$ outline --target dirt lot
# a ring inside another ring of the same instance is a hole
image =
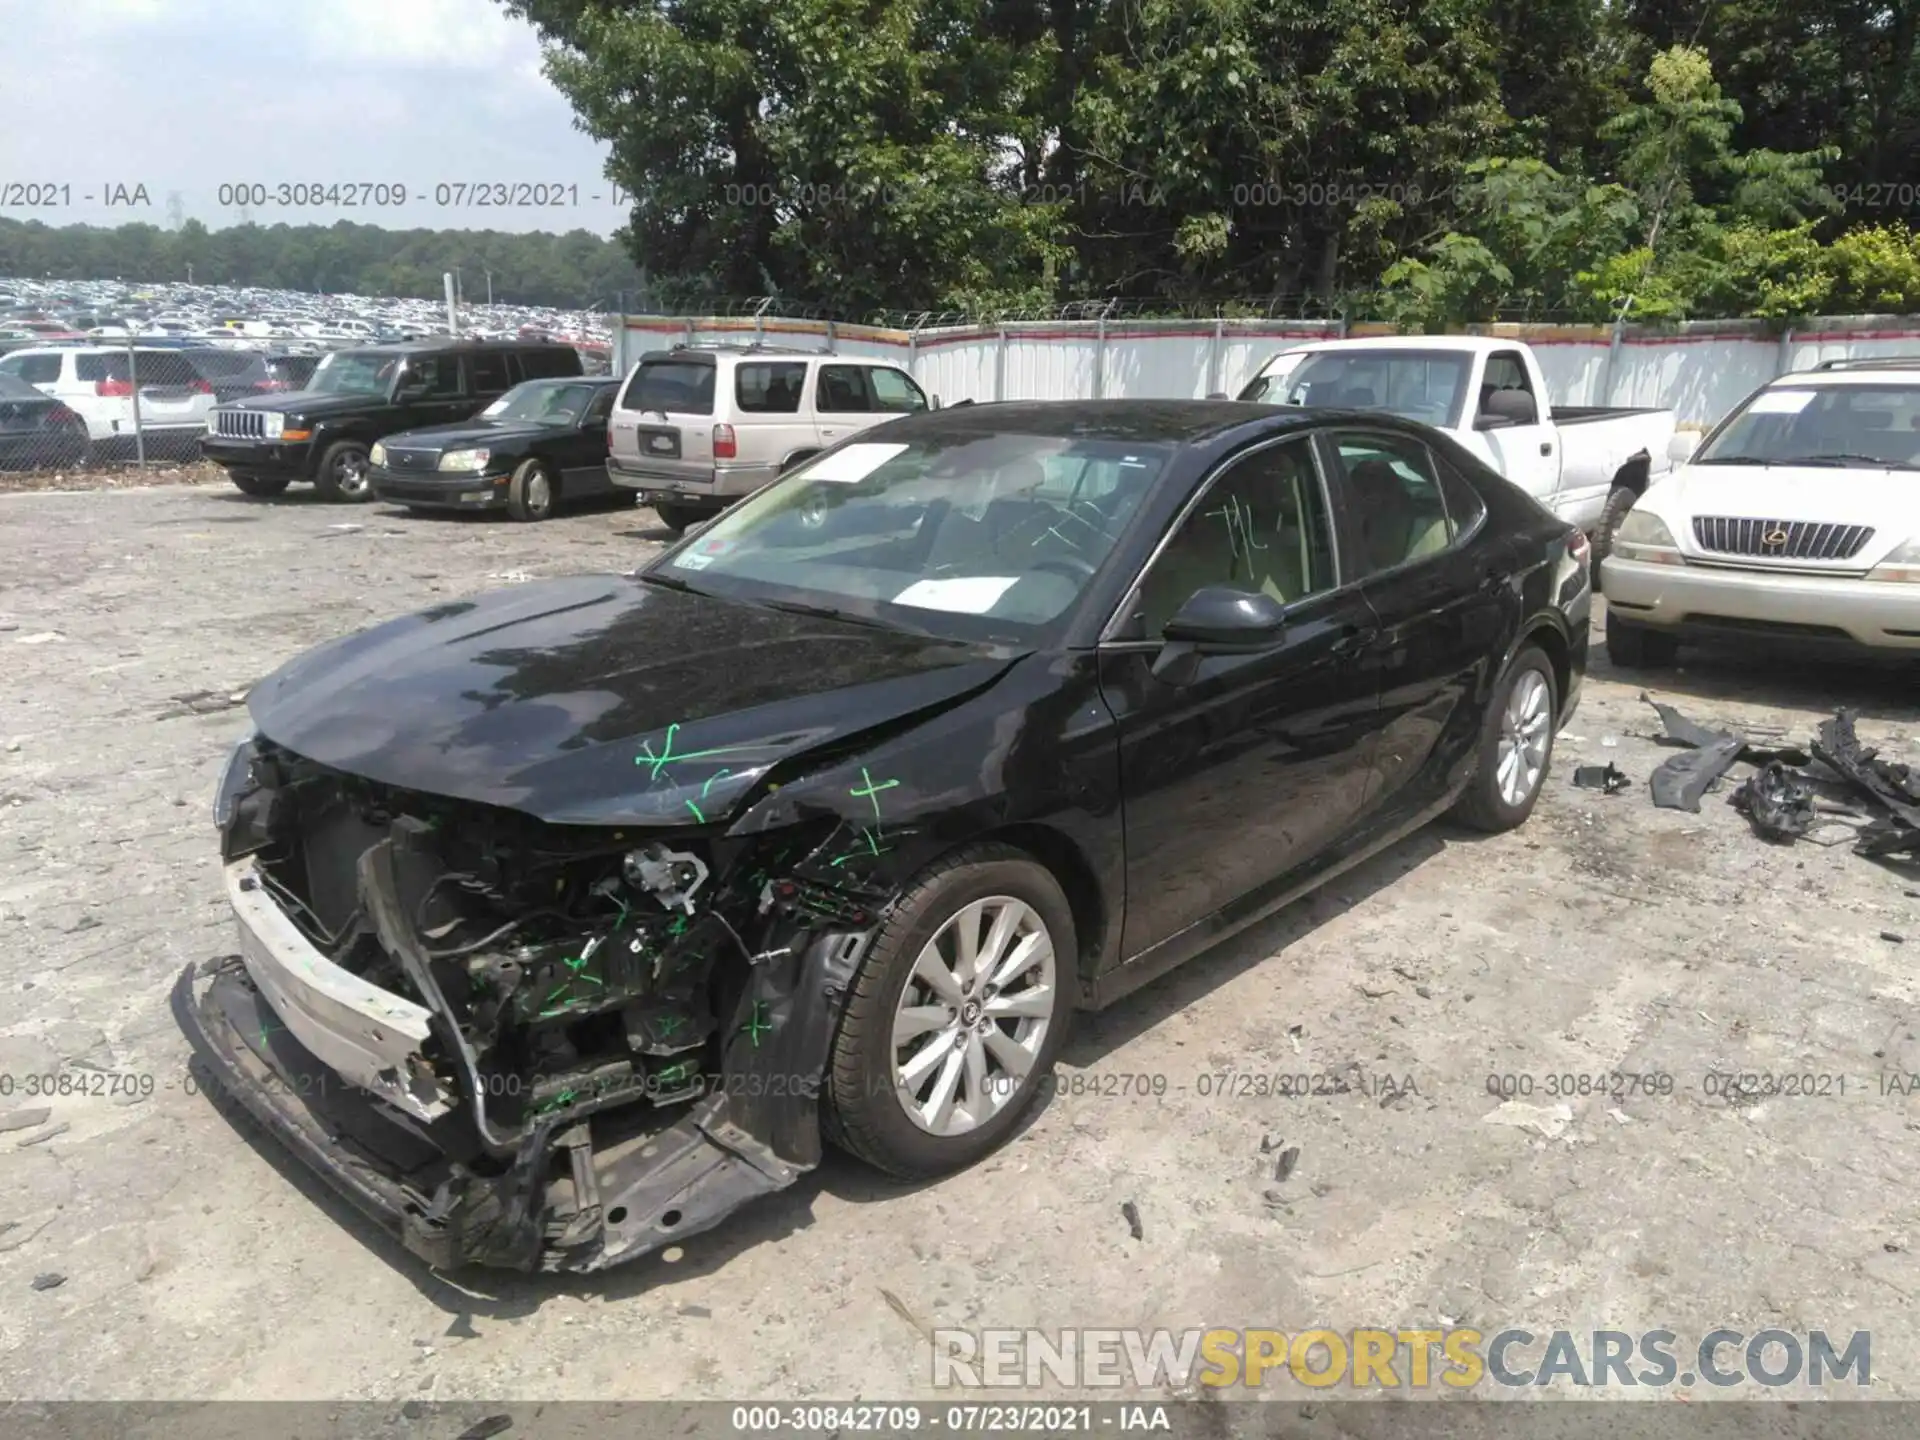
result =
[[[436,1279],[193,1093],[167,990],[184,964],[232,950],[206,806],[219,765],[245,717],[233,698],[300,649],[380,617],[520,578],[631,566],[662,539],[646,510],[598,511],[537,527],[244,497],[216,487],[0,495],[0,1076],[78,1067],[155,1077],[149,1099],[0,1099],[0,1120],[46,1102],[45,1123],[0,1134],[0,1389],[7,1398],[895,1398],[929,1393],[928,1326],[1474,1325],[1484,1328],[1872,1329],[1875,1395],[1917,1396],[1920,1098],[1882,1097],[1877,1077],[1919,1071],[1920,886],[1834,846],[1767,847],[1716,794],[1698,816],[1652,809],[1644,781],[1658,757],[1638,677],[1613,675],[1600,655],[1538,813],[1522,831],[1490,841],[1439,828],[1414,838],[1273,922],[1083,1026],[1051,1103],[1009,1149],[947,1183],[903,1191],[842,1160],[680,1251],[590,1279]],[[1694,660],[1660,692],[1697,719],[1806,735],[1837,703],[1860,707],[1862,735],[1920,760],[1914,677],[1732,654]],[[1671,1074],[1674,1096],[1586,1097],[1529,1130],[1487,1090],[1488,1075],[1535,1076],[1542,1108],[1548,1073]],[[1845,1076],[1846,1093],[1736,1105],[1702,1094],[1703,1076],[1726,1070]],[[1200,1092],[1218,1071],[1345,1074],[1346,1092],[1298,1098]],[[1638,782],[1618,797],[1572,789],[1572,764],[1610,759]],[[1276,1185],[1263,1136],[1300,1151],[1293,1175]],[[1383,1076],[1418,1089],[1384,1105]]]

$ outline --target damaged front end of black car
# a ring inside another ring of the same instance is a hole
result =
[[[855,647],[815,623],[763,613],[760,651],[794,658],[758,683],[785,700],[631,734],[632,707],[608,709],[604,676],[576,677],[569,700],[592,694],[605,713],[581,724],[587,704],[498,697],[439,683],[466,665],[528,662],[533,652],[487,650],[507,609],[535,618],[591,614],[601,647],[688,602],[629,582],[579,580],[492,601],[453,624],[430,612],[324,648],[262,684],[250,705],[260,731],[235,749],[215,801],[226,888],[240,926],[241,954],[188,969],[175,986],[175,1011],[200,1057],[241,1105],[348,1199],[432,1266],[591,1271],[629,1260],[698,1232],[820,1163],[822,1079],[849,985],[906,872],[924,860],[912,823],[877,825],[883,786],[861,778],[868,748],[977,693],[1006,670],[1007,657],[863,633]],[[377,736],[347,676],[371,656],[386,677]],[[692,698],[698,683],[662,661],[632,691]],[[864,682],[849,692],[822,650],[857,651]],[[513,764],[487,729],[517,703]],[[385,663],[431,635],[438,659]],[[736,700],[756,683],[733,675],[724,688]]]
[[[624,1261],[707,1227],[750,1199],[785,1186],[821,1159],[817,1100],[836,1009],[884,900],[831,863],[858,839],[832,820],[783,835],[694,838],[542,823],[509,811],[417,794],[344,775],[256,738],[240,749],[225,789],[222,857],[246,952],[185,977],[192,1037],[238,1100],[413,1251],[441,1269],[472,1263],[530,1270],[591,1270]]]

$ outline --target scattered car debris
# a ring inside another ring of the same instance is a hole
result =
[[[1740,736],[1723,736],[1706,745],[1677,754],[1665,761],[1655,771],[1649,781],[1653,802],[1658,807],[1699,813],[1702,795],[1735,763],[1746,743]]]
[[[1129,1200],[1122,1204],[1121,1211],[1128,1224],[1131,1238],[1137,1241],[1144,1239],[1144,1230],[1139,1210],[1135,1202]]]
[[[1526,1130],[1548,1140],[1557,1139],[1573,1121],[1572,1107],[1564,1102],[1551,1106],[1538,1106],[1519,1101],[1507,1101],[1483,1117],[1486,1123],[1506,1126]]]
[[[1300,1153],[1299,1147],[1289,1147],[1280,1154],[1276,1163],[1273,1177],[1276,1182],[1283,1183],[1287,1181],[1296,1168]]]
[[[1779,760],[1772,760],[1749,777],[1731,797],[1731,803],[1749,817],[1756,832],[1770,841],[1788,843],[1807,834],[1812,829],[1816,816],[1814,787],[1804,776],[1795,773]]]
[[[1632,783],[1631,779],[1610,762],[1604,765],[1577,767],[1573,774],[1573,784],[1579,788],[1597,790],[1607,794],[1614,794],[1629,788]]]
[[[1731,731],[1710,729],[1690,720],[1676,709],[1653,699],[1647,692],[1642,691],[1639,698],[1657,711],[1662,723],[1664,733],[1652,737],[1658,743],[1693,749],[1702,748],[1733,735]],[[1737,758],[1747,763],[1761,766],[1776,759],[1788,765],[1805,766],[1811,758],[1806,751],[1794,746],[1755,746],[1742,736],[1743,746]]]
[[[1882,931],[1879,938],[1885,941],[1896,944],[1901,944],[1905,942],[1905,937],[1901,933],[1890,931]]]
[[[31,1288],[36,1291],[43,1291],[56,1288],[65,1283],[67,1277],[63,1274],[58,1272],[44,1272],[35,1276],[31,1283]]]
[[[1856,734],[1854,712],[1843,709],[1832,719],[1821,724],[1812,747],[1814,757],[1887,813],[1860,829],[1856,852],[1870,857],[1905,853],[1920,854],[1920,780],[1909,765],[1880,760],[1878,749],[1861,744]]]
[[[0,1133],[8,1133],[37,1127],[45,1122],[50,1116],[50,1109],[46,1107],[36,1107],[0,1114]]]

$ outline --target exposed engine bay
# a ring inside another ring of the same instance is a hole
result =
[[[845,847],[845,827],[831,818],[740,839],[707,828],[645,831],[549,824],[511,810],[401,790],[330,769],[256,738],[222,824],[222,845],[247,953],[193,978],[196,1047],[224,1067],[231,1093],[313,1158],[334,1183],[434,1264],[589,1270],[627,1259],[711,1224],[752,1196],[787,1184],[819,1160],[818,1098],[837,1008],[887,899],[826,859]]]

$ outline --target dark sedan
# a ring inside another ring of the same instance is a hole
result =
[[[84,419],[65,404],[16,377],[0,373],[0,469],[32,469],[70,467],[81,464],[89,453],[89,435]]]
[[[546,520],[559,502],[618,493],[607,475],[608,424],[619,381],[575,378],[526,382],[511,389],[469,421],[416,429],[385,437],[372,449],[370,476],[374,498],[416,509],[506,509],[516,520]]]
[[[1493,832],[1528,818],[1585,671],[1590,596],[1587,541],[1444,436],[1392,417],[1208,401],[991,405],[924,413],[861,432],[697,531],[637,574],[558,579],[444,604],[319,647],[253,689],[253,724],[221,780],[215,812],[243,955],[180,976],[176,1007],[196,1047],[248,1109],[345,1194],[432,1263],[591,1271],[675,1243],[819,1163],[823,1137],[899,1177],[928,1177],[973,1163],[1004,1142],[1036,1097],[1076,1010],[1102,1007],[1446,812]]]

